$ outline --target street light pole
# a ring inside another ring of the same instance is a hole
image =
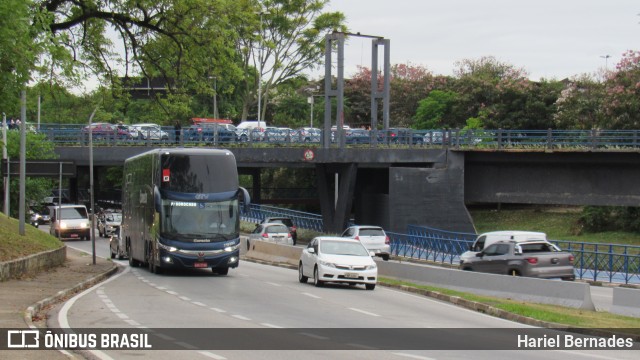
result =
[[[213,118],[218,119],[217,97],[217,76],[209,76],[209,79],[213,79],[214,81],[214,87],[213,106]]]
[[[259,14],[260,16],[260,38],[259,61],[259,71],[258,94],[258,124],[260,124],[261,116],[261,109],[262,103],[261,105],[262,89],[262,73],[263,51],[263,14],[270,14],[262,9]]]
[[[600,56],[600,57],[605,59],[605,70],[608,71],[608,58],[612,57],[611,56],[607,54],[607,55]]]

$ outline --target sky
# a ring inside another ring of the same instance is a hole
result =
[[[640,2],[636,0],[441,0],[331,0],[326,11],[339,11],[345,14],[349,32],[380,36],[390,40],[391,64],[407,64],[423,66],[436,75],[453,75],[458,61],[465,59],[478,59],[484,56],[493,56],[499,61],[526,70],[531,80],[550,79],[560,80],[583,74],[595,74],[605,69],[614,70],[623,53],[629,50],[640,50]],[[345,47],[345,77],[355,74],[358,65],[371,68],[371,38],[350,38]],[[324,68],[311,73],[313,77],[324,75]],[[379,47],[381,65],[383,48]]]

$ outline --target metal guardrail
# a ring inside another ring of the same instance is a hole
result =
[[[489,130],[439,129],[424,130],[402,129],[374,130],[352,129],[346,131],[346,145],[351,146],[382,147],[402,147],[431,148],[436,147],[460,149],[489,149],[506,150],[510,149],[553,150],[571,149],[600,150],[627,150],[640,148],[640,130],[511,130],[499,129]],[[324,135],[322,130],[309,134],[295,129],[278,136],[271,136],[269,130],[259,136],[230,138],[227,131],[223,137],[216,131],[212,137],[189,133],[187,128],[182,129],[178,138],[173,127],[162,127],[168,138],[155,140],[150,134],[144,134],[134,137],[124,132],[104,133],[93,133],[94,146],[148,146],[156,143],[165,146],[193,146],[212,145],[221,147],[232,146],[243,146],[248,147],[254,144],[268,144],[282,146],[307,146],[315,144],[320,147]],[[44,124],[40,125],[39,129],[33,131],[44,134],[51,141],[58,145],[73,146],[88,146],[88,132],[84,125],[64,124]],[[331,133],[332,143],[336,137]]]
[[[561,240],[549,240],[561,248],[572,253],[575,257],[574,265],[576,273],[576,278],[603,282],[640,284],[640,246],[616,244],[591,243]],[[409,225],[407,234],[388,233],[391,239],[393,254],[401,256],[452,264],[458,264],[460,255],[469,248],[478,234],[450,232],[424,226]]]
[[[574,265],[577,279],[614,283],[640,284],[640,246],[628,245],[591,243],[561,240],[549,240],[561,248],[572,253],[575,257]],[[409,225],[406,233],[387,232],[391,242],[391,251],[393,255],[450,264],[459,264],[459,256],[466,251],[476,238],[478,234],[446,231],[425,226]],[[257,223],[270,216],[283,216],[290,217],[298,228],[307,229],[319,232],[323,232],[323,221],[321,215],[270,206],[255,204],[250,204],[250,211],[241,215],[241,220]]]
[[[241,213],[241,220],[258,224],[267,217],[287,217],[291,218],[295,226],[299,228],[311,230],[319,232],[323,232],[323,221],[320,215],[282,208],[258,204],[250,204],[250,211]]]

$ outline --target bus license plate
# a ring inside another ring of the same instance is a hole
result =
[[[356,273],[345,273],[345,278],[358,278],[358,274]]]
[[[70,237],[73,238],[77,238],[80,236],[77,234],[71,234]]]
[[[194,262],[194,267],[197,268],[205,268],[207,267],[207,263],[205,262],[196,262],[195,264]]]

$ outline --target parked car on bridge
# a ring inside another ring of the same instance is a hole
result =
[[[98,141],[103,140],[108,140],[113,139],[124,140],[133,139],[128,129],[124,128],[121,128],[116,125],[108,123],[93,123],[90,125],[88,125],[82,128],[83,139],[88,139],[90,131],[93,139]]]
[[[161,126],[157,124],[149,123],[145,123],[141,124],[135,124],[130,126],[139,133],[139,138],[143,140],[169,140],[169,134],[167,131],[163,130]]]
[[[322,140],[321,139],[322,130],[317,128],[309,127],[303,127],[299,129],[297,135],[299,139],[298,141],[302,142],[313,143],[318,143]]]
[[[312,277],[316,287],[322,287],[326,282],[343,283],[351,285],[364,284],[367,290],[375,290],[377,278],[377,266],[370,253],[360,241],[338,237],[315,237],[301,253],[298,268],[298,278],[300,283],[305,283]]]
[[[391,251],[390,246],[390,240],[382,228],[378,226],[368,226],[356,225],[348,228],[342,233],[341,237],[354,239],[360,241],[366,248],[377,256],[381,257],[385,261],[389,260]]]
[[[461,270],[482,272],[507,275],[543,278],[560,278],[564,280],[574,280],[575,276],[573,263],[575,258],[571,253],[563,251],[556,246],[546,241],[526,241],[522,242],[510,241],[499,241],[487,247],[472,258],[461,260],[459,266]]]
[[[361,129],[351,129],[346,132],[346,136],[345,143],[348,144],[371,144],[371,134],[369,130]]]
[[[200,124],[190,126],[185,132],[185,139],[192,142],[199,142],[201,141],[209,144],[213,143],[216,138],[217,133],[217,139],[219,143],[229,143],[236,142],[237,136],[235,131],[228,130],[224,127],[214,123],[202,123]]]
[[[383,143],[394,144],[421,145],[424,143],[424,133],[420,132],[420,131],[408,128],[390,128],[386,130],[382,130],[378,131],[378,141]]]

